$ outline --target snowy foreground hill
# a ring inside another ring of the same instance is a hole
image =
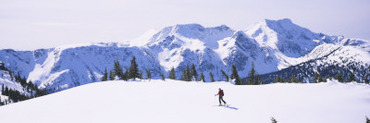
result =
[[[353,83],[344,84],[333,81],[315,84],[290,84],[284,83],[260,85],[256,86],[250,85],[240,86],[236,86],[226,82],[203,83],[197,82],[187,82],[172,80],[153,80],[150,82],[138,82],[112,81],[93,83],[33,99],[0,107],[0,121],[6,123],[14,122],[31,123],[56,123],[85,122],[92,123],[97,122],[101,123],[114,122],[120,123],[127,122],[146,122],[191,123],[195,122],[212,123],[266,123],[271,122],[271,117],[282,123],[365,123],[366,116],[370,118],[370,86],[365,84]],[[214,96],[217,92],[218,88],[222,88],[225,93],[224,99],[231,105],[228,107],[218,107],[218,98]]]

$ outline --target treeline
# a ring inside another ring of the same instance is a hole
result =
[[[232,65],[232,72],[230,76],[224,71],[222,70],[220,70],[221,73],[223,78],[222,79],[227,81],[228,83],[231,79],[231,81],[235,82],[236,85],[253,85],[260,84],[262,83],[261,76],[258,75],[254,68],[254,64],[252,61],[252,67],[250,71],[247,76],[248,76],[245,80],[245,81],[241,78],[240,77],[237,70],[235,65]],[[190,70],[190,68],[187,64],[186,68],[182,71],[182,75],[180,79],[180,80],[189,81],[201,81],[205,82],[207,81],[205,78],[203,72],[200,73],[200,77],[196,69],[194,64],[193,63]],[[175,69],[173,67],[169,72],[169,78],[172,79],[176,79]],[[208,81],[213,82],[215,81],[214,76],[215,75],[211,72],[209,72],[209,79]]]
[[[145,70],[146,74],[145,78],[143,76],[143,72],[138,70],[138,64],[136,63],[136,59],[137,58],[133,57],[130,62],[130,66],[123,71],[123,69],[121,66],[119,61],[115,61],[114,64],[113,69],[109,71],[105,68],[103,75],[101,79],[102,81],[113,80],[126,80],[133,79],[135,80],[136,78],[141,79],[145,79],[151,80],[152,76],[151,77],[152,74],[150,69]],[[225,71],[221,70],[219,71],[221,72],[223,77],[224,77],[223,80],[230,81],[230,80],[235,81],[236,86],[237,85],[258,84],[262,84],[261,76],[258,75],[254,68],[254,64],[252,61],[252,68],[250,72],[249,72],[245,81],[239,77],[239,75],[236,69],[235,65],[232,65],[232,73],[229,78],[229,74],[228,76]],[[188,64],[182,72],[181,70],[182,73],[180,77],[179,76],[179,80],[188,81],[198,81],[207,82],[205,81],[213,82],[215,81],[213,72],[209,72],[209,80],[206,80],[204,75],[202,71],[199,73],[196,69],[194,64],[192,64],[190,68]],[[172,79],[176,80],[178,77],[176,76],[176,72],[174,67],[173,66],[169,72],[168,70],[168,79]],[[163,73],[159,73],[162,80],[165,80],[166,78]]]
[[[256,72],[254,62],[252,62],[250,71],[247,74],[245,78],[241,78],[239,75],[235,65],[232,65],[231,75],[228,75],[224,70],[219,70],[223,77],[216,77],[228,81],[235,82],[236,85],[252,85],[267,84],[273,82],[301,83],[309,81],[315,83],[320,82],[324,82],[328,79],[336,79],[340,82],[344,82],[357,81],[354,74],[350,72],[348,79],[344,79],[341,73],[335,76],[327,76],[323,77],[318,73],[316,72],[313,77],[309,77],[305,79],[300,79],[300,77],[295,75],[300,73],[291,72],[290,76],[286,75],[282,76],[278,75],[275,75],[275,79],[272,79],[272,81],[264,82],[266,76],[260,75]],[[129,68],[125,68],[126,72],[123,72],[123,69],[118,61],[115,61],[113,69],[109,71],[109,75],[107,69],[105,69],[102,79],[102,81],[111,80],[123,80],[134,79],[138,78],[141,79],[146,79],[151,80],[152,77],[151,70],[147,69],[145,70],[146,74],[145,78],[143,76],[143,71],[139,71],[138,66],[136,62],[136,58],[134,56],[131,60],[131,64]],[[178,77],[176,76],[176,72],[173,66],[169,72],[168,70],[168,76],[167,78],[176,80],[177,79],[185,81],[192,81],[213,82],[215,81],[213,72],[208,72],[209,78],[207,81],[203,72],[198,72],[196,69],[194,64],[190,65],[192,66],[187,65],[181,72],[182,74]],[[162,80],[165,80],[166,78],[163,73],[159,73]],[[365,83],[369,83],[368,78],[369,77],[365,77]]]
[[[284,82],[288,82],[292,76],[293,75],[301,82],[307,82],[314,83],[318,81],[314,81],[315,76],[319,79],[318,75],[319,76],[321,77],[322,81],[326,81],[328,79],[337,79],[341,82],[350,82],[355,81],[359,83],[368,83],[369,81],[368,82],[370,75],[370,67],[359,63],[350,63],[344,66],[339,65],[335,64],[324,63],[322,64],[316,65],[315,60],[311,60],[297,65],[288,67],[284,69],[274,72],[268,73],[261,75],[264,82],[269,83],[273,82],[275,81],[277,77],[283,78]]]
[[[7,69],[2,61],[0,61],[0,70],[6,70],[7,72]]]
[[[242,79],[240,78],[236,68],[235,65],[232,65],[232,73],[230,78],[233,80],[235,80],[235,84],[238,85],[258,85],[263,83],[263,82],[260,75],[259,76],[255,69],[254,62],[252,62],[252,66],[251,69],[248,73],[246,78],[244,79]]]
[[[13,81],[20,84],[22,86],[22,90],[25,92],[21,92],[17,90],[10,88],[4,85],[2,85],[1,90],[1,94],[7,96],[8,96],[8,100],[1,101],[3,100],[1,98],[0,101],[0,105],[4,105],[12,102],[16,102],[25,100],[41,96],[48,94],[46,90],[40,89],[38,89],[37,85],[33,84],[31,81],[27,82],[27,80],[25,77],[21,77],[20,73],[19,73],[16,75],[14,75],[14,72],[7,68],[6,68],[2,62],[0,62],[0,70],[7,71],[10,77],[11,81]],[[28,94],[24,94],[27,92],[28,92]]]
[[[254,63],[252,63],[252,68],[248,75],[249,76],[246,81],[244,81],[240,78],[235,66],[236,65],[232,65],[232,73],[230,76],[226,74],[226,72],[222,70],[220,70],[221,73],[223,78],[222,79],[227,81],[227,82],[231,80],[235,82],[236,85],[256,84],[262,83],[260,78],[254,69]],[[180,80],[187,81],[200,81],[204,82],[208,81],[206,80],[204,75],[202,71],[200,74],[200,76],[196,69],[194,63],[193,65],[192,63],[191,68],[187,65],[185,69],[183,71],[182,69],[182,74]],[[172,79],[176,79],[176,74],[174,67],[169,71],[169,76],[168,78]],[[209,82],[213,82],[215,81],[214,76],[215,75],[211,72],[209,72]]]
[[[1,90],[2,95],[8,96],[8,100],[7,100],[3,102],[0,102],[3,104],[10,103],[10,101],[16,102],[26,100],[31,98],[32,97],[25,95],[27,94],[22,94],[22,93],[16,90],[10,89],[8,87],[4,87],[4,85],[2,85],[2,92]]]
[[[312,78],[307,78],[307,81],[310,82],[314,83],[323,82],[327,82],[328,78],[330,80],[334,79],[339,81],[337,82],[343,82],[341,83],[350,82],[358,82],[360,81],[356,79],[354,74],[352,73],[350,73],[348,77],[344,77],[341,73],[339,73],[335,76],[331,76],[327,75],[328,76],[323,77],[317,72],[315,72]],[[278,76],[276,77],[274,82],[280,82],[297,83],[303,83],[303,80],[298,80],[298,79],[294,74],[289,78],[285,78],[281,76]],[[364,82],[364,83],[369,84],[369,82],[368,77],[365,77]],[[348,79],[345,79],[346,78]]]
[[[9,88],[3,85],[2,84],[1,93],[3,95],[8,96],[8,99],[3,101],[2,102],[0,98],[0,105],[4,105],[9,103],[22,101],[25,100],[30,99],[41,96],[48,94],[46,91],[37,89],[32,91],[27,91],[31,94],[28,95],[17,90]]]
[[[106,67],[105,70],[101,79],[102,81],[113,80],[124,80],[133,79],[135,80],[137,78],[142,79],[142,71],[139,72],[138,65],[136,62],[136,58],[134,57],[133,57],[130,62],[131,64],[129,68],[128,69],[127,67],[125,72],[123,72],[123,68],[121,68],[121,66],[119,62],[117,61],[114,62],[114,66],[112,70],[111,69],[108,76],[108,73]],[[151,79],[151,77],[150,70],[146,70],[147,74],[147,78],[150,79]]]

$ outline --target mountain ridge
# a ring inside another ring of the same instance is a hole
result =
[[[265,74],[274,72],[330,54],[330,49],[341,46],[356,47],[364,50],[352,50],[358,54],[363,54],[370,57],[370,48],[369,41],[356,39],[345,38],[341,36],[330,36],[325,34],[312,32],[308,29],[299,26],[295,24],[289,19],[275,20],[277,21],[267,19],[250,26],[244,30],[233,30],[225,25],[221,25],[216,27],[204,27],[198,24],[180,24],[166,27],[158,31],[150,31],[137,39],[131,41],[114,43],[91,43],[72,45],[65,45],[54,48],[29,51],[0,50],[0,61],[4,62],[6,66],[37,84],[41,88],[47,88],[55,90],[61,90],[83,84],[99,81],[105,69],[112,70],[114,61],[119,61],[124,71],[129,65],[129,60],[134,56],[137,58],[140,70],[144,72],[147,68],[153,72],[152,76],[158,79],[160,74],[168,75],[167,71],[174,67],[176,70],[176,75],[178,80],[186,66],[194,64],[199,73],[203,73],[207,81],[209,81],[209,71],[214,74],[216,80],[223,80],[220,70],[224,70],[227,74],[231,74],[231,66],[235,64],[241,77],[245,77],[250,69],[253,61],[258,74]],[[366,71],[370,63],[368,59],[360,59],[360,63],[363,67],[361,71]],[[342,57],[346,57],[346,54],[338,54]]]

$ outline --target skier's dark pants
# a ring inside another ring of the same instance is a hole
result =
[[[221,101],[225,104],[227,103],[223,100],[223,96],[219,96],[219,102],[221,106]]]

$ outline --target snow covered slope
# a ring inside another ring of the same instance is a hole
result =
[[[190,65],[194,64],[199,73],[203,72],[207,79],[209,75],[208,72],[212,72],[212,73],[217,75],[221,75],[220,70],[226,70],[225,65],[219,57],[221,57],[214,50],[222,47],[216,42],[223,39],[233,35],[234,32],[235,31],[224,25],[216,27],[212,27],[208,28],[202,26],[198,24],[187,24],[183,25],[178,25],[167,27],[161,30],[151,37],[146,45],[155,55],[154,57],[158,58],[160,65],[164,67],[166,71],[169,71],[172,67],[176,68],[177,75],[180,79],[181,71],[185,69],[187,65],[192,66]]]
[[[351,46],[362,49],[361,54],[365,54],[370,55],[367,51],[370,51],[369,41],[357,39],[349,39],[342,36],[331,36],[320,33],[316,33],[295,24],[290,19],[274,20],[265,19],[255,24],[242,31],[235,31],[223,25],[224,26],[206,28],[196,24],[178,25],[164,28],[144,42],[151,42],[146,45],[154,54],[159,54],[156,56],[167,71],[172,67],[178,68],[179,75],[186,65],[194,64],[202,72],[210,72],[221,76],[218,70],[223,70],[229,73],[233,63],[240,73],[245,73],[240,76],[245,77],[247,72],[251,69],[252,62],[254,62],[258,73],[263,74],[278,71],[288,67],[314,59],[318,58],[324,55],[328,55],[334,47],[347,46]],[[311,52],[318,47],[329,50],[321,50],[321,52]],[[365,67],[368,62],[360,59]]]
[[[314,33],[307,29],[299,26],[293,23],[288,19],[284,19],[275,21],[266,19],[255,24],[251,26],[245,30],[246,34],[247,34],[257,40],[261,45],[265,47],[269,47],[272,49],[277,50],[285,55],[289,57],[299,57],[305,55],[319,44],[324,42],[320,39],[323,37],[318,34]],[[326,42],[329,43],[331,42]]]
[[[370,42],[365,40],[344,38],[343,36],[330,36],[325,34],[313,32],[303,27],[301,27],[293,23],[290,19],[274,20],[270,20],[266,19],[255,24],[247,28],[244,32],[250,37],[256,40],[260,46],[266,53],[269,59],[263,62],[270,61],[269,65],[273,64],[276,66],[266,68],[272,70],[260,71],[257,67],[257,72],[263,74],[280,70],[292,66],[327,55],[337,48],[343,46],[352,46],[361,49],[365,49],[362,51],[352,51],[360,54],[364,54],[370,57],[369,50],[370,46]],[[370,62],[366,59],[355,59],[365,63],[362,65],[367,66],[365,64]],[[258,64],[255,66],[267,66],[263,64],[259,65]],[[256,63],[261,63],[262,61]]]
[[[364,82],[366,78],[370,77],[370,53],[364,48],[359,48],[359,46],[345,46],[329,44],[323,44],[318,46],[314,49],[308,54],[301,58],[306,60],[306,62],[302,62],[296,61],[300,64],[294,65],[276,72],[269,73],[261,76],[266,84],[274,81],[277,76],[284,77],[282,78],[289,79],[293,75],[302,81],[307,82],[312,81],[313,77],[316,72],[322,77],[333,77],[339,74],[343,75],[344,81],[348,80],[351,73],[353,73],[356,80],[362,82]]]
[[[210,122],[215,123],[266,123],[271,122],[270,118],[273,117],[279,122],[286,123],[365,123],[365,116],[370,116],[370,85],[352,83],[344,84],[332,81],[326,83],[312,84],[272,84],[256,86],[237,86],[224,82],[206,83],[186,82],[169,80],[165,81],[157,80],[153,80],[150,82],[136,82],[112,81],[89,84],[53,94],[48,95],[34,99],[0,107],[0,112],[1,122],[54,123],[80,122],[99,123],[145,122],[184,123]],[[218,88],[222,88],[225,93],[224,99],[231,105],[228,107],[218,107],[218,98],[214,96],[217,92]]]
[[[100,43],[102,44],[96,44],[84,46],[79,46],[75,47],[65,46],[55,48],[52,52],[49,52],[48,56],[42,64],[36,64],[34,69],[29,73],[28,79],[38,84],[42,88],[46,88],[59,90],[61,89],[68,88],[92,82],[101,81],[102,74],[107,67],[107,70],[112,70],[114,65],[113,65],[115,61],[119,61],[121,63],[121,67],[125,69],[129,67],[131,59],[135,56],[139,65],[139,69],[142,70],[150,69],[153,73],[154,76],[158,76],[163,71],[156,58],[155,59],[149,54],[143,50],[137,47],[122,47],[117,45],[119,44],[111,43],[106,44]]]
[[[14,82],[16,81],[12,79],[8,71],[2,70],[0,70],[0,95],[3,95],[1,94],[2,88],[2,86],[7,87],[10,89],[19,91],[20,92],[24,93],[24,89],[23,88],[19,82]]]
[[[41,91],[36,89],[36,86],[31,83],[27,83],[25,78],[20,77],[20,74],[15,74],[7,68],[3,66],[3,62],[0,61],[0,106],[6,104],[12,103],[28,99],[32,97],[38,96],[39,92],[41,92]]]
[[[129,61],[133,56],[137,57],[139,68],[146,75],[145,70],[150,69],[154,78],[158,78],[161,73],[168,77],[168,72],[173,66],[176,70],[177,78],[181,78],[182,71],[188,66],[194,65],[198,72],[204,74],[207,81],[210,81],[209,72],[213,74],[216,80],[223,80],[221,69],[230,75],[231,73],[231,66],[235,65],[241,77],[246,77],[251,68],[252,61],[258,74],[265,74],[278,71],[310,61],[325,56],[329,60],[321,61],[327,63],[331,66],[345,66],[349,65],[349,61],[356,61],[358,68],[350,69],[364,71],[369,68],[370,62],[370,42],[365,40],[344,38],[343,36],[330,36],[325,34],[312,32],[305,28],[298,26],[288,19],[276,20],[269,20],[265,19],[243,30],[236,31],[224,25],[213,27],[204,27],[198,24],[182,24],[166,27],[160,30],[150,30],[142,36],[136,39],[130,41],[115,43],[103,43],[79,44],[62,46],[50,49],[41,49],[33,51],[15,51],[10,49],[0,50],[0,61],[4,61],[6,67],[37,84],[41,88],[47,88],[48,90],[57,91],[88,83],[99,81],[106,67],[108,71],[112,70],[114,61],[119,61],[121,65],[124,69],[130,65]],[[329,55],[333,52],[333,51],[343,48],[345,52],[336,52],[335,55]],[[361,54],[354,57],[346,55],[348,54],[352,55]]]

